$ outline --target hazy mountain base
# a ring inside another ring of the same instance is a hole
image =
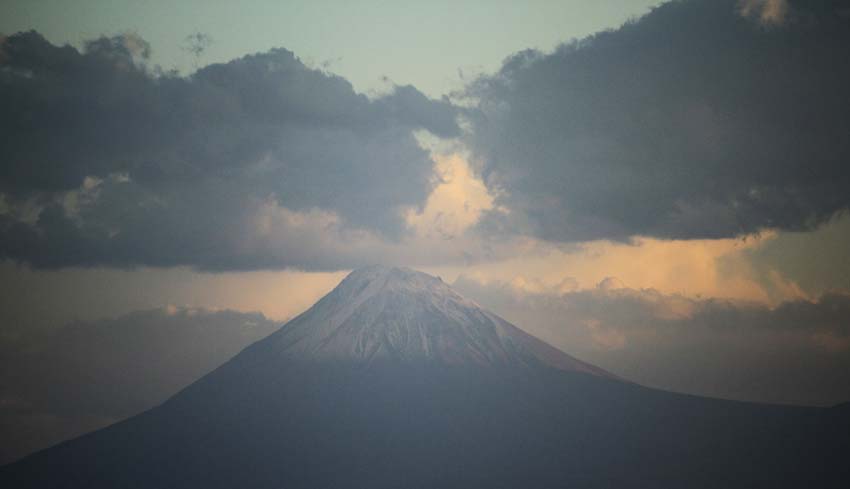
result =
[[[0,464],[7,463],[44,448],[106,426],[158,405],[192,382],[224,363],[246,346],[278,329],[279,324],[259,314],[184,308],[170,308],[139,311],[107,320],[72,323],[58,329],[7,340],[0,335]]]
[[[527,370],[385,363],[364,366],[293,363],[256,371],[242,361],[228,363],[160,407],[132,419],[32,456],[2,470],[3,487],[256,487],[654,487],[842,487],[848,474],[843,466],[850,430],[846,409],[791,408],[704,399],[652,390],[628,383],[543,367]],[[254,372],[265,371],[267,375],[245,375],[246,367]]]

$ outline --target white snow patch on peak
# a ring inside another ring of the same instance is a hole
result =
[[[451,289],[438,278],[409,268],[401,267],[391,267],[380,265],[374,265],[354,270],[340,283],[339,288],[344,289],[351,287],[358,287],[365,282],[374,286],[369,290],[402,290],[410,292],[421,292],[428,291],[435,292],[450,293]]]
[[[530,366],[543,364],[560,369],[607,375],[604,371],[579,361],[524,332],[457,293],[440,279],[412,269],[376,265],[354,270],[333,290],[307,311],[288,323],[268,339],[273,345],[272,350],[282,357],[295,360],[370,362],[376,360],[427,362],[457,364]]]
[[[480,308],[476,303],[463,297],[452,289],[439,278],[405,267],[392,267],[380,265],[374,265],[354,270],[342,281],[334,292],[338,292],[349,299],[361,300],[382,293],[392,293],[434,296],[434,299],[441,296],[446,300],[455,301],[467,307]]]

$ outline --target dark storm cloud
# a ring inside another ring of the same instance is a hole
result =
[[[773,308],[760,304],[711,299],[703,300],[661,293],[652,289],[633,290],[613,279],[607,279],[594,289],[560,293],[556,291],[529,293],[503,283],[482,284],[462,276],[453,286],[461,292],[568,352],[643,384],[708,396],[767,402],[829,405],[847,401],[850,390],[850,294],[829,292],[815,301],[801,300],[784,302]]]
[[[455,110],[448,102],[431,100],[411,86],[398,87],[391,93],[373,100],[355,92],[345,79],[305,66],[294,54],[282,48],[203,68],[188,77],[161,72],[146,63],[150,47],[139,37],[128,35],[89,41],[83,50],[52,45],[34,31],[4,38],[0,60],[0,134],[0,256],[44,267],[83,265],[189,265],[211,269],[299,266],[313,269],[340,266],[320,256],[309,258],[281,252],[270,259],[263,246],[285,248],[281,244],[251,242],[258,230],[286,237],[297,232],[261,226],[265,210],[333,215],[335,229],[363,230],[392,240],[405,230],[398,208],[422,205],[432,186],[432,160],[414,139],[413,132],[422,128],[440,136],[458,136]]]
[[[484,229],[531,233],[550,240],[569,242],[596,239],[625,239],[636,234],[670,238],[718,238],[753,232],[762,228],[807,229],[850,204],[850,58],[846,55],[850,39],[850,3],[845,1],[689,0],[669,2],[621,28],[565,44],[548,54],[531,50],[511,56],[496,74],[478,79],[466,92],[476,109],[470,116],[472,134],[469,139],[488,187],[499,190],[499,203],[513,210],[509,213],[491,212]]]
[[[0,337],[0,440],[0,465],[27,453],[95,429],[153,407],[239,352],[244,347],[276,330],[280,325],[259,314],[179,308],[168,308],[134,312],[114,319],[74,323],[40,335],[30,335],[12,340]]]

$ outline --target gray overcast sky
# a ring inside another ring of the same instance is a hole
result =
[[[287,47],[309,64],[329,63],[328,69],[349,79],[359,92],[383,89],[382,75],[399,84],[413,84],[432,98],[462,87],[459,69],[466,75],[496,70],[507,55],[526,48],[550,49],[560,42],[618,26],[632,17],[646,13],[659,0],[473,1],[439,1],[423,2],[399,1],[278,1],[264,0],[248,2],[93,0],[6,0],[0,4],[0,33],[8,34],[34,28],[52,42],[79,45],[83,40],[133,30],[151,43],[154,62],[167,69],[193,70],[194,58],[181,48],[187,35],[198,31],[210,35],[214,41],[200,61],[201,66],[276,47]]]

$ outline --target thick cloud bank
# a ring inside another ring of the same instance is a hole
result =
[[[391,240],[405,232],[403,209],[421,207],[433,186],[433,161],[414,139],[414,131],[423,129],[442,137],[458,136],[455,109],[447,102],[431,100],[412,87],[396,87],[393,92],[372,100],[355,92],[346,80],[306,66],[292,53],[283,48],[205,67],[188,77],[159,71],[145,63],[150,51],[143,39],[130,35],[89,41],[83,50],[52,45],[34,31],[0,39],[0,228],[0,256],[42,267],[82,266],[189,265],[207,270],[293,267],[324,268],[357,265],[350,259],[333,259],[334,249],[315,253],[317,237],[341,241],[365,234]]]
[[[636,235],[681,239],[731,237],[765,228],[808,229],[850,204],[850,91],[850,57],[850,4],[846,1],[686,0],[669,2],[624,27],[560,46],[552,54],[529,50],[510,57],[496,74],[480,78],[465,92],[477,109],[470,114],[472,134],[469,140],[488,186],[500,195],[497,203],[513,212],[491,212],[484,229],[528,233],[556,241],[572,242],[599,239],[624,239]]]
[[[594,289],[564,291],[560,286],[529,291],[516,284],[495,282],[484,284],[462,276],[453,286],[461,292],[566,351],[642,384],[701,395],[764,402],[829,405],[850,400],[850,297],[845,293],[828,293],[815,300],[791,300],[772,307],[762,304],[713,299],[698,299],[646,289],[633,289],[614,278],[605,279]]]

